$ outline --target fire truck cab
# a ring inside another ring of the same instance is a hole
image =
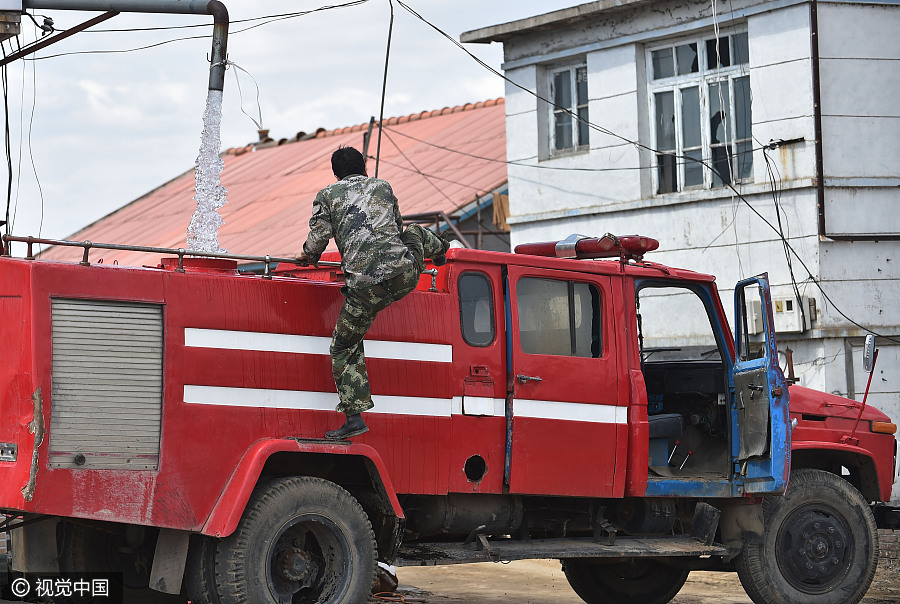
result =
[[[7,348],[22,354],[0,372],[0,508],[10,515],[14,572],[122,570],[127,593],[150,588],[202,602],[363,602],[374,580],[376,561],[401,565],[559,558],[572,587],[587,602],[668,602],[694,569],[736,570],[754,602],[858,602],[869,588],[878,558],[874,504],[889,500],[896,451],[889,418],[870,406],[858,416],[851,400],[788,386],[779,367],[767,276],[744,280],[735,287],[735,327],[731,332],[713,277],[642,260],[657,243],[650,238],[607,236],[519,248],[515,254],[451,249],[445,266],[423,275],[418,289],[380,314],[364,343],[375,408],[365,416],[371,432],[344,442],[323,441],[324,432],[341,423],[327,349],[341,301],[342,274],[334,268],[282,266],[263,275],[240,274],[231,259],[187,259],[141,268],[0,258],[0,305]],[[791,447],[802,452],[803,466],[791,468]],[[854,441],[841,441],[858,418]]]

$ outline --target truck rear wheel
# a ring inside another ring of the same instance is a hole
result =
[[[740,580],[751,599],[758,604],[856,604],[867,592],[876,571],[878,554],[878,537],[874,517],[867,503],[854,487],[838,476],[821,470],[801,469],[792,473],[786,495],[782,497],[767,497],[764,501],[765,532],[760,543],[746,545],[735,561]]]
[[[590,559],[563,559],[563,570],[570,585],[579,597],[589,604],[663,604],[670,601],[679,592],[689,575],[689,571],[668,566],[658,560],[635,558],[622,562],[610,563],[600,562]]]
[[[215,554],[217,589],[221,603],[258,602],[336,604],[353,604],[366,601],[374,582],[376,563],[376,546],[371,523],[359,503],[345,490],[336,484],[319,478],[297,477],[274,480],[261,485],[254,491],[236,531],[217,543]]]

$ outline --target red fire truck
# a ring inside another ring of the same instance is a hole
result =
[[[882,412],[840,397],[787,384],[779,366],[766,276],[743,280],[736,289],[734,336],[712,277],[643,260],[652,238],[607,236],[525,247],[512,254],[452,248],[446,265],[426,271],[417,290],[379,315],[364,344],[376,407],[365,416],[371,431],[349,441],[323,441],[324,432],[341,424],[327,346],[341,303],[341,272],[333,265],[299,269],[265,256],[262,274],[239,274],[237,257],[186,258],[182,249],[151,268],[102,265],[102,244],[63,242],[85,248],[81,264],[44,261],[27,258],[0,257],[0,316],[8,360],[0,370],[0,510],[9,515],[14,573],[115,571],[131,595],[148,588],[205,603],[364,602],[378,562],[412,565],[559,558],[572,588],[587,602],[667,602],[695,569],[736,570],[754,602],[858,602],[876,572],[877,528],[897,521],[889,501],[895,458],[894,426]]]

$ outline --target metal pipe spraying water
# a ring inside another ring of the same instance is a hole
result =
[[[220,0],[42,0],[24,0],[23,5],[25,9],[128,12],[142,13],[183,14],[210,15],[214,17],[214,23],[209,84],[209,89],[223,91],[227,53],[227,42],[229,23],[228,9]]]

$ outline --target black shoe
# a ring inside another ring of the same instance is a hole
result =
[[[343,426],[335,430],[327,431],[324,438],[331,440],[343,440],[360,435],[368,431],[368,428],[360,414],[348,416]]]

